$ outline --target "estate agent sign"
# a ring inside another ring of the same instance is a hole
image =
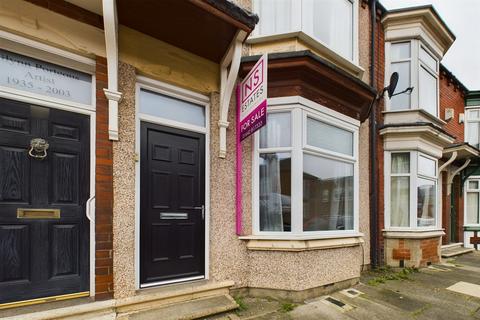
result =
[[[240,115],[238,120],[238,124],[240,129],[240,141],[241,141],[265,125],[267,114],[266,110],[267,106],[267,56],[265,53],[255,65],[245,78],[240,84],[238,101],[240,101]]]
[[[74,70],[4,50],[0,49],[0,86],[6,87],[27,92],[87,105],[91,105],[92,101],[92,76],[85,73]]]

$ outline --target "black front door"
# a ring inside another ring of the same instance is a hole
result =
[[[17,301],[89,291],[89,224],[85,214],[85,207],[89,194],[89,164],[90,160],[89,141],[89,116],[22,103],[0,98],[0,304]],[[49,144],[46,157],[42,159],[33,156],[43,156],[43,152],[32,151],[32,157],[29,153],[31,139],[42,138]]]
[[[141,247],[140,251],[141,269],[140,279],[142,284],[202,276],[204,275],[205,250],[204,210],[202,209],[205,203],[205,135],[146,123],[141,123],[141,176],[140,183],[141,187],[140,240]]]

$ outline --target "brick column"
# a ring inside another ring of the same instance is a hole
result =
[[[104,95],[103,88],[107,88],[107,72],[106,59],[102,57],[97,57],[96,66],[96,179],[96,217],[95,238],[96,242],[95,251],[95,275],[90,275],[95,277],[95,300],[113,298],[113,228],[112,224],[113,220],[113,172],[112,149],[112,143],[109,139],[108,130],[108,101]]]

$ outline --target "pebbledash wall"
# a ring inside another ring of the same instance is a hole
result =
[[[209,96],[210,100],[210,178],[209,247],[209,278],[214,281],[234,280],[236,288],[251,288],[251,294],[266,294],[262,289],[280,290],[279,295],[308,290],[312,293],[334,283],[348,285],[358,280],[363,267],[370,263],[369,226],[369,186],[368,121],[361,123],[359,133],[359,230],[363,235],[363,241],[348,247],[328,246],[300,252],[288,250],[247,250],[247,241],[240,239],[235,233],[235,114],[235,99],[232,98],[229,115],[230,126],[227,132],[227,158],[219,159],[219,129],[217,124],[219,119],[219,69],[217,64],[120,25],[119,34],[119,91],[124,94],[119,106],[119,141],[112,142],[108,138],[108,126],[107,101],[102,90],[107,86],[107,78],[103,29],[97,18],[82,11],[78,14],[65,3],[65,7],[48,7],[48,1],[31,1],[36,4],[14,0],[3,0],[0,4],[0,28],[50,45],[71,51],[96,59],[97,134],[96,139],[96,206],[95,295],[97,299],[110,297],[121,298],[135,295],[138,288],[136,279],[135,212],[135,165],[135,89],[138,75],[149,77]],[[243,214],[244,235],[252,235],[252,137],[243,141]],[[364,69],[363,80],[368,79],[370,53],[367,27],[369,23],[369,7],[359,0],[359,56],[360,66]],[[244,6],[251,7],[250,1],[241,1]],[[245,54],[250,52],[246,47]],[[300,295],[292,298],[300,299]]]

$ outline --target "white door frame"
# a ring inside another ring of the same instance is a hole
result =
[[[135,107],[135,151],[137,156],[137,160],[135,168],[135,286],[137,290],[143,288],[154,286],[184,282],[209,278],[209,235],[210,201],[210,97],[169,84],[142,76],[137,76]],[[140,122],[147,122],[184,130],[204,134],[205,136],[205,221],[205,273],[204,277],[187,278],[148,284],[144,286],[140,283],[140,162]],[[203,106],[205,109],[205,128],[154,116],[139,113],[139,97],[140,89],[145,89],[171,97]]]
[[[95,191],[96,139],[96,80],[95,73],[96,61],[92,59],[53,47],[42,43],[0,30],[0,48],[40,60],[49,62],[75,70],[87,73],[92,76],[92,85],[91,104],[87,105],[53,98],[41,95],[13,89],[11,88],[0,86],[0,97],[41,106],[87,115],[90,119],[90,197],[86,204],[86,214],[90,221],[89,251],[90,255],[89,282],[90,296],[95,296],[95,207],[94,203]]]

